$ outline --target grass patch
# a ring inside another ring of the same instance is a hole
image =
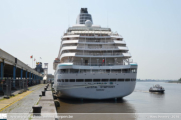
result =
[[[41,98],[42,97],[40,97],[36,105],[38,105]]]

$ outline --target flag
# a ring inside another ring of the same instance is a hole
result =
[[[36,61],[36,59],[33,60]]]
[[[33,54],[32,56],[29,57],[32,58],[33,58]]]

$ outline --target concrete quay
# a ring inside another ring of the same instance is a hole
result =
[[[29,91],[23,92],[25,93],[19,94],[18,93],[13,97],[12,97],[9,99],[1,99],[0,102],[0,113],[7,113],[8,119],[9,120],[30,120],[28,119],[34,120],[39,119],[37,120],[43,119],[47,119],[45,118],[34,118],[33,115],[33,111],[32,106],[36,105],[40,105],[42,106],[41,113],[42,113],[41,115],[42,117],[48,114],[54,115],[55,116],[57,114],[56,109],[54,102],[50,85],[49,86],[46,92],[46,96],[39,97],[41,96],[38,95],[42,95],[42,90],[43,92],[46,85],[47,84],[41,84],[30,87],[29,86]],[[49,120],[55,120],[55,118],[46,118]]]
[[[40,99],[37,105],[43,106],[42,107],[41,112],[41,116],[36,118],[32,118],[32,120],[46,120],[44,119],[51,120],[58,120],[57,117],[57,113],[55,105],[53,96],[52,91],[51,85],[49,85],[45,94],[45,96],[40,97]]]

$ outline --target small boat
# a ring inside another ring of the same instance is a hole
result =
[[[163,87],[158,84],[156,85],[155,85],[149,89],[149,92],[158,92],[163,93],[165,90]]]

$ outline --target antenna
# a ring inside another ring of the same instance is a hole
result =
[[[69,23],[69,8],[68,11],[68,28],[70,26]]]
[[[108,27],[108,10],[107,12],[107,29]]]

